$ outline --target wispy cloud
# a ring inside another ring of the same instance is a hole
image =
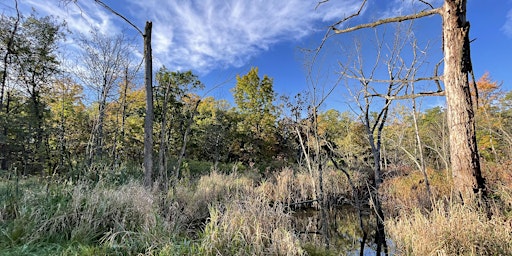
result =
[[[267,49],[277,42],[298,40],[312,33],[319,28],[318,22],[327,22],[339,19],[351,13],[359,7],[360,1],[331,1],[315,10],[317,1],[291,0],[284,1],[264,0],[247,1],[243,0],[209,0],[167,1],[151,0],[145,1],[131,0],[132,4],[136,7],[139,19],[150,19],[154,21],[154,45],[155,53],[162,63],[168,63],[176,68],[189,68],[206,71],[219,67],[240,66],[247,62],[250,58]]]
[[[288,0],[284,1],[266,0],[182,0],[171,1],[150,0],[124,0],[122,4],[116,1],[104,1],[113,8],[124,14],[142,29],[146,20],[153,20],[153,50],[156,61],[173,69],[191,69],[205,73],[216,68],[242,66],[251,58],[268,49],[274,44],[281,42],[293,42],[311,34],[320,29],[326,29],[328,24],[351,14],[359,8],[361,0],[328,1],[315,10],[318,0]],[[92,1],[78,1],[80,7],[73,4],[62,6],[59,0],[24,0],[24,4],[35,7],[42,15],[50,14],[65,19],[70,30],[74,32],[87,33],[92,29],[110,33],[120,32],[127,25]]]
[[[424,10],[429,9],[433,7],[435,8],[439,7],[443,4],[443,0],[436,0],[424,1],[424,2],[416,0],[395,0],[387,2],[388,6],[381,15],[383,17],[390,17],[410,14]]]
[[[21,1],[22,7],[34,8],[39,13],[43,15],[51,15],[66,21],[69,30],[75,33],[87,34],[92,30],[97,30],[103,33],[117,33],[121,30],[112,20],[116,18],[106,11],[92,1],[79,1],[79,5],[72,3],[65,5],[60,2],[62,1],[54,0],[47,1],[35,0],[24,0],[26,1]]]
[[[502,30],[507,36],[512,38],[512,10],[508,10],[510,11],[507,14],[506,21],[504,25],[502,26]]]

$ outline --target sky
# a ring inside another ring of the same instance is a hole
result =
[[[166,0],[103,0],[106,4],[126,17],[142,30],[147,20],[153,22],[152,42],[155,70],[164,65],[171,70],[193,70],[207,87],[208,96],[231,100],[231,90],[236,84],[235,75],[245,75],[251,67],[259,67],[260,76],[267,75],[274,79],[274,89],[279,94],[293,97],[296,93],[311,90],[313,85],[329,88],[337,82],[338,62],[344,61],[356,39],[363,44],[363,57],[371,62],[373,52],[369,50],[376,41],[375,31],[371,29],[330,37],[316,59],[314,72],[308,72],[307,67],[313,57],[304,53],[319,46],[329,26],[360,9],[361,0],[331,0],[319,5],[319,0]],[[482,76],[484,72],[489,72],[492,78],[501,83],[504,91],[512,90],[512,0],[468,0],[468,19],[471,23],[470,35],[472,60],[476,78]],[[78,0],[76,4],[63,5],[61,0],[18,0],[23,13],[28,14],[32,8],[42,15],[52,15],[65,21],[72,35],[68,36],[68,43],[73,45],[73,36],[95,30],[107,33],[129,32],[142,45],[142,38],[125,22],[90,0]],[[411,13],[428,7],[424,4],[411,0],[391,0],[387,1],[369,0],[361,15],[346,25],[353,25],[382,18]],[[429,45],[425,66],[430,70],[442,55],[441,44],[441,17],[428,17],[415,22],[412,32],[422,45]],[[350,102],[350,95],[342,85],[329,98],[327,108],[341,108]],[[13,0],[3,0],[0,7],[4,13],[12,12]],[[444,99],[437,98],[430,105],[443,105]],[[442,0],[430,0],[435,8],[442,4]],[[390,35],[389,28],[384,28],[377,33]]]

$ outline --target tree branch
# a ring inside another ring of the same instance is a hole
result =
[[[349,16],[349,17],[338,22],[332,26],[332,30],[337,34],[345,33],[355,31],[361,29],[368,28],[372,28],[384,24],[390,23],[401,22],[405,21],[419,18],[429,16],[436,14],[440,14],[441,8],[435,8],[437,9],[432,9],[409,15],[395,17],[384,19],[369,23],[367,23],[344,29],[338,29],[334,26],[338,25],[349,18],[356,15]]]
[[[428,92],[423,92],[398,96],[389,95],[385,94],[374,94],[368,95],[365,97],[380,97],[389,100],[397,100],[412,99],[420,97],[431,96],[445,96],[445,91],[432,91]]]
[[[129,20],[121,14],[113,9],[102,1],[100,0],[94,0],[94,2],[95,2],[109,11],[122,19],[134,28],[138,33],[144,37],[145,36],[143,32],[134,24]],[[60,1],[66,5],[70,3],[73,3],[81,10],[80,6],[78,4],[78,0],[62,0]]]
[[[100,0],[94,0],[96,3],[113,13],[115,15],[119,17],[125,21],[135,29],[138,31],[140,35],[144,37],[145,36],[143,32],[135,25],[129,20],[125,17]]]

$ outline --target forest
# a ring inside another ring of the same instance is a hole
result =
[[[14,15],[0,14],[0,255],[453,255],[512,255],[512,91],[504,91],[502,82],[493,80],[491,72],[475,78],[471,70],[467,36],[462,36],[461,49],[452,51],[457,44],[445,29],[450,23],[446,10],[451,3],[466,4],[460,0],[446,0],[443,6],[393,20],[389,19],[345,29],[337,29],[342,20],[328,29],[334,36],[387,23],[398,22],[439,14],[443,17],[444,44],[444,63],[433,66],[434,74],[425,78],[417,74],[424,58],[409,25],[396,26],[398,32],[385,37],[376,32],[375,63],[368,67],[357,56],[339,64],[339,75],[351,83],[351,87],[338,84],[336,90],[317,84],[311,90],[295,95],[278,95],[274,90],[274,79],[253,67],[246,73],[236,75],[235,87],[229,89],[234,101],[208,96],[200,76],[192,71],[172,70],[165,66],[151,66],[151,22],[135,40],[126,34],[106,34],[93,30],[88,35],[68,33],[66,23],[53,17],[17,11]],[[347,110],[332,108],[325,101],[341,88],[351,99],[352,107]],[[61,42],[72,36],[79,58],[67,59]],[[428,97],[447,98],[447,106],[424,107],[421,100]],[[144,56],[138,56],[135,41],[145,38]],[[465,79],[459,94],[451,79],[461,84],[461,77]],[[458,99],[467,105],[465,111],[456,110]],[[452,67],[450,52],[461,52]],[[320,44],[332,39],[329,33]]]

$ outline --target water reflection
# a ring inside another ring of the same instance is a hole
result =
[[[325,253],[336,255],[360,255],[361,242],[363,241],[363,231],[360,227],[358,213],[357,209],[351,206],[345,205],[344,206],[328,210],[327,212],[329,240],[329,249],[325,244],[321,229],[322,228],[321,211],[313,208],[295,211],[293,215],[293,223],[298,236],[305,246],[306,250],[321,250]],[[375,255],[375,250],[376,246],[374,242],[375,219],[371,214],[370,208],[363,211],[363,226],[367,236],[364,245],[364,255]]]

